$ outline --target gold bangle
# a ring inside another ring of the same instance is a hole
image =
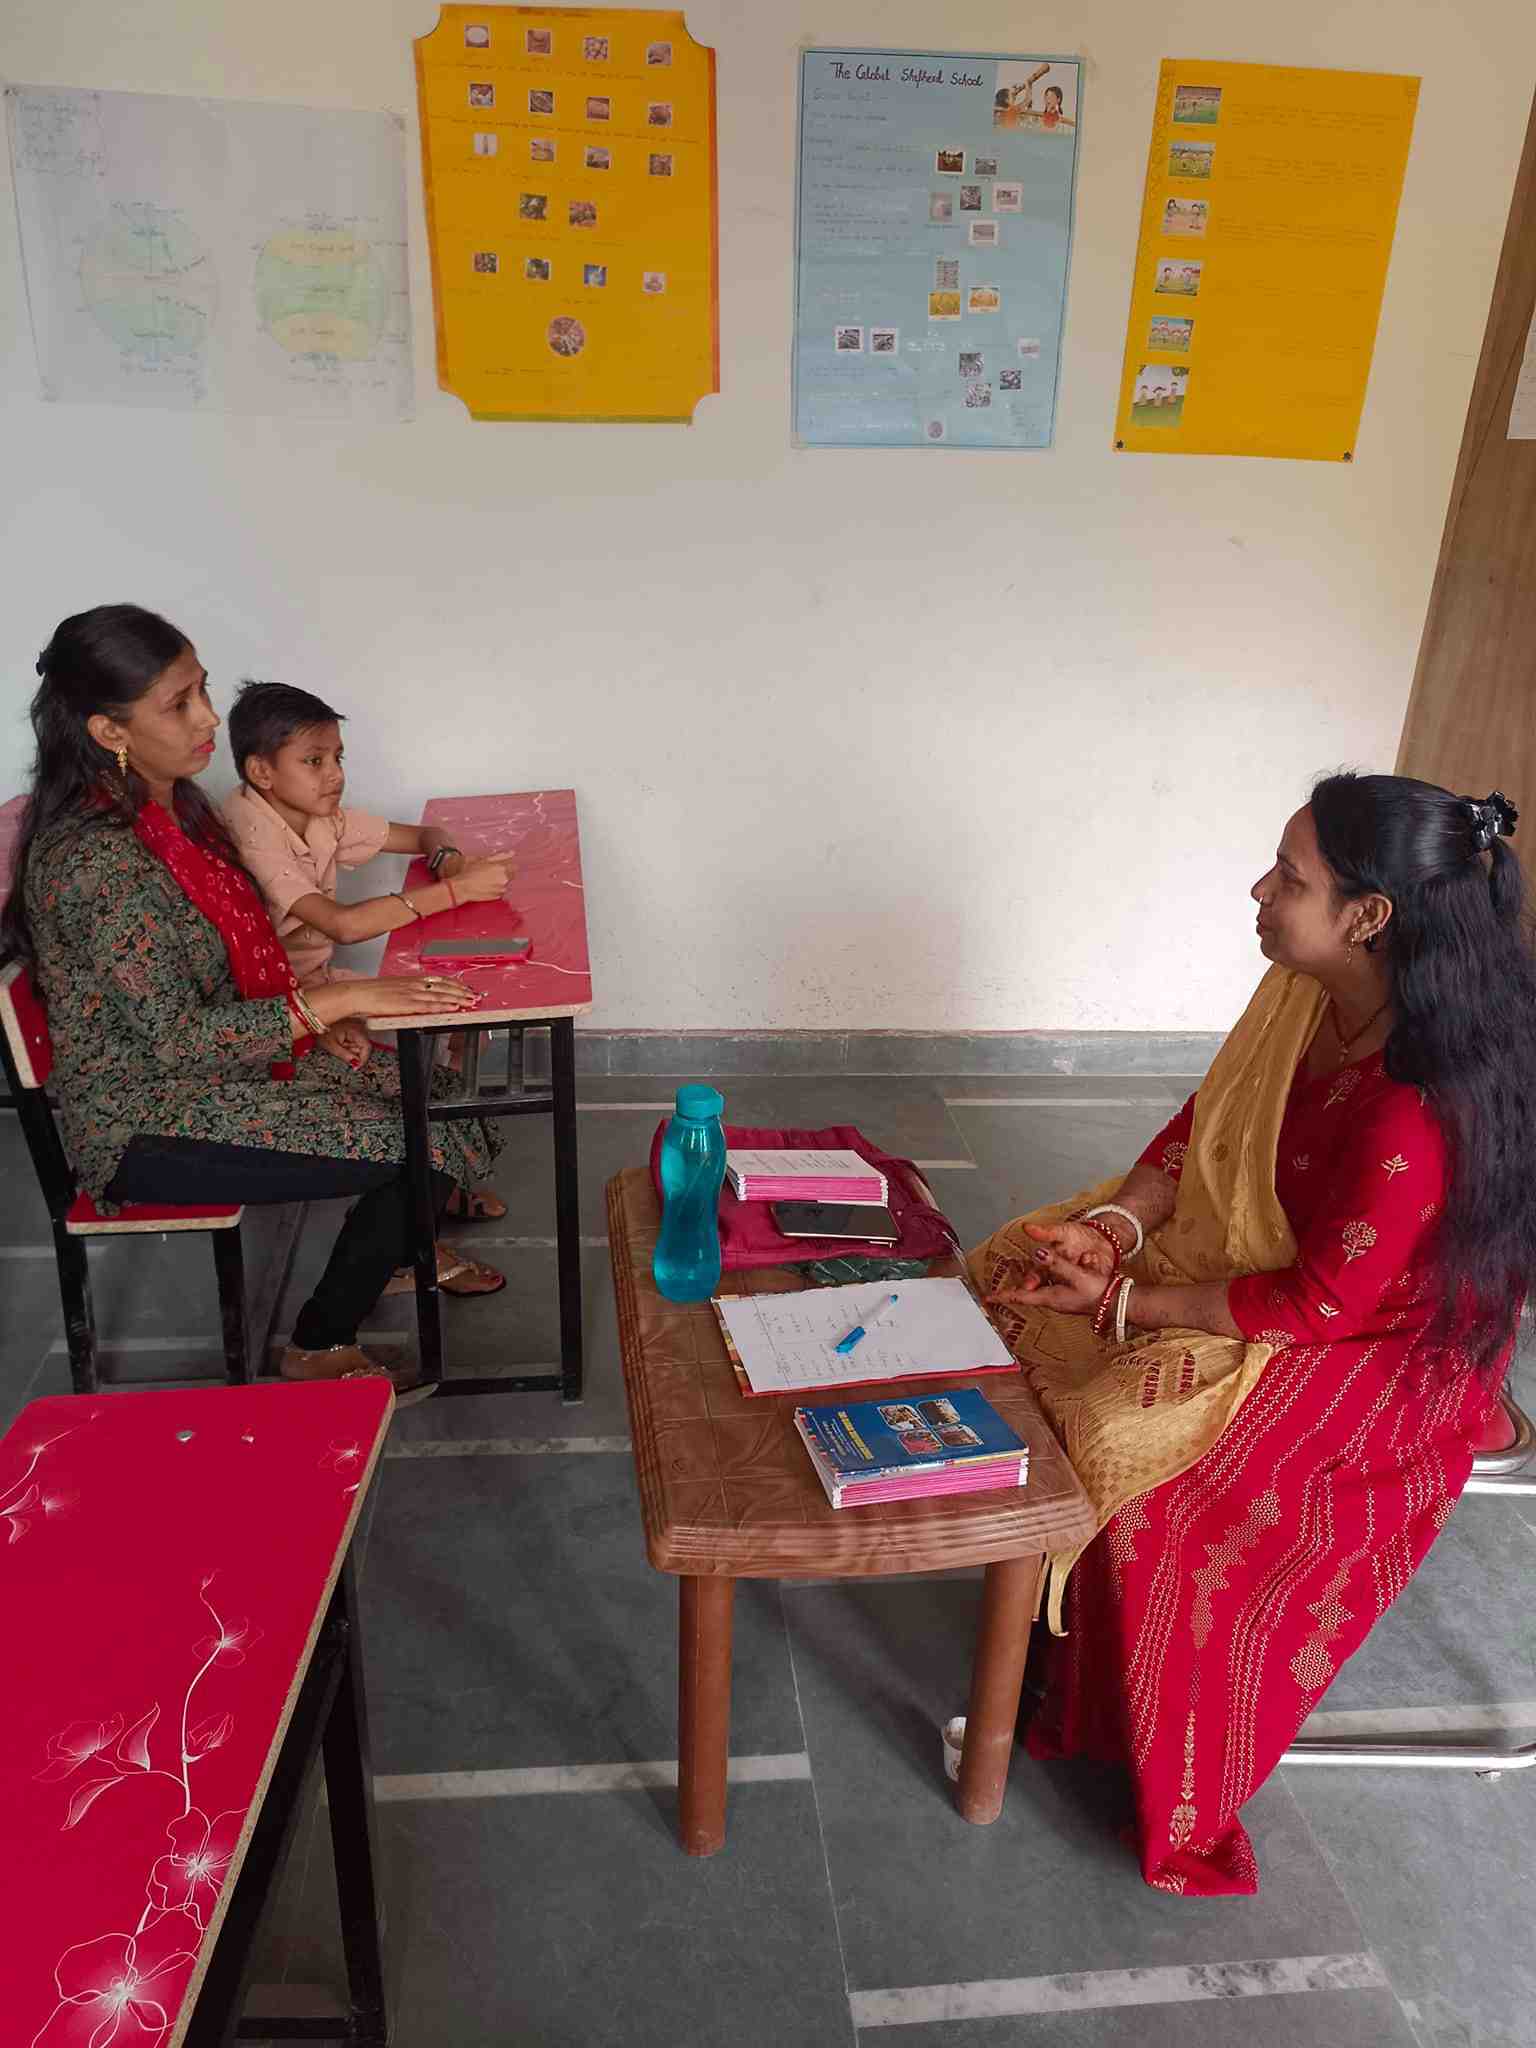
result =
[[[323,1037],[327,1028],[301,992],[296,987],[290,994],[290,1004],[311,1035],[318,1038]]]
[[[411,913],[417,921],[421,921],[423,914],[403,891],[392,891]]]

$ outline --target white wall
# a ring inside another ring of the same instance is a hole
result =
[[[1257,970],[1244,892],[1317,768],[1392,763],[1536,68],[1536,13],[1527,0],[1182,1],[1152,11],[1124,0],[1044,0],[1024,18],[1003,0],[697,1],[688,22],[719,54],[723,392],[686,428],[476,425],[436,385],[414,126],[411,38],[436,20],[431,0],[9,0],[0,21],[0,74],[11,80],[402,110],[411,122],[418,418],[378,431],[43,404],[38,398],[10,198],[0,192],[1,793],[20,783],[33,657],[61,614],[124,598],[162,609],[192,635],[222,691],[251,672],[311,685],[353,712],[348,748],[357,798],[409,818],[428,793],[573,783],[581,796],[600,1027],[1222,1028]],[[787,436],[796,53],[800,41],[972,50],[1023,45],[1088,60],[1081,177],[1056,449],[1039,454],[795,451]],[[1353,466],[1114,456],[1110,441],[1155,80],[1168,54],[1422,73],[1425,83],[1367,406]]]

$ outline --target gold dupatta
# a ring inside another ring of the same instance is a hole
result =
[[[1093,1336],[1088,1318],[1022,1306],[991,1311],[1054,1426],[1103,1527],[1126,1502],[1183,1473],[1212,1447],[1258,1378],[1274,1347],[1190,1329],[1141,1333],[1116,1348]],[[1322,1014],[1326,996],[1316,981],[1275,966],[1267,973],[1196,1094],[1193,1125],[1173,1213],[1125,1270],[1147,1285],[1190,1284],[1285,1268],[1296,1256],[1295,1241],[1274,1189],[1278,1137],[1293,1079]],[[1024,1224],[1050,1222],[1112,1197],[1123,1176],[1006,1224],[969,1255],[970,1274],[982,1294],[1017,1288],[1035,1264]],[[1052,1633],[1059,1635],[1067,1575],[1085,1546],[1049,1558],[1047,1615]]]

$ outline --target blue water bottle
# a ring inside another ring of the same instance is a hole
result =
[[[719,1091],[705,1084],[686,1084],[677,1090],[675,1111],[663,1136],[660,1162],[664,1215],[653,1263],[654,1282],[663,1296],[676,1303],[691,1303],[707,1299],[718,1285],[721,1269],[718,1205],[726,1164],[726,1144],[721,1122],[723,1099]]]

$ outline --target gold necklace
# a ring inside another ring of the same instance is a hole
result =
[[[1331,1003],[1331,1019],[1339,1047],[1337,1064],[1341,1066],[1345,1063],[1350,1050],[1359,1040],[1365,1036],[1389,1006],[1389,996],[1362,1026],[1346,1039],[1340,1027],[1338,1007],[1336,1000]]]

